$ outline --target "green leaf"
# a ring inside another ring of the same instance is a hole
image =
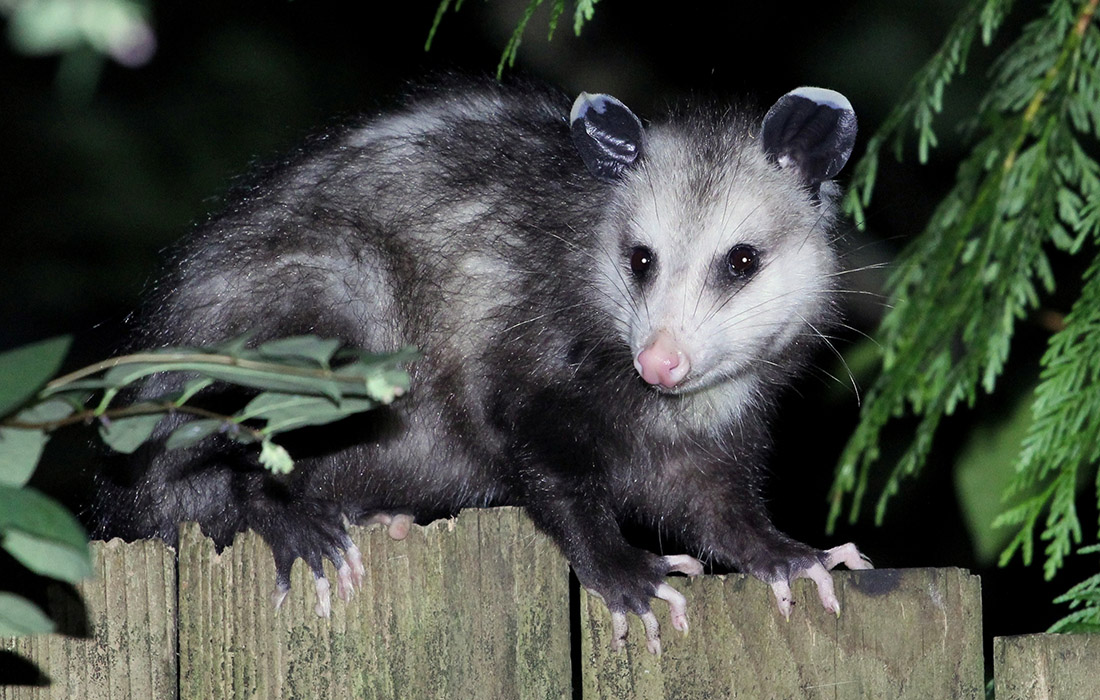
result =
[[[277,359],[287,359],[292,358],[305,359],[315,363],[323,368],[327,368],[334,354],[340,349],[342,342],[336,339],[324,339],[314,335],[306,335],[270,341],[261,345],[258,349],[261,355],[268,358]]]
[[[79,548],[71,546],[66,543],[46,537],[34,536],[18,530],[13,530],[6,534],[3,541],[3,546],[13,557],[35,573],[68,582],[75,583],[91,575],[91,560],[86,544]]]
[[[0,485],[23,486],[34,472],[48,438],[44,431],[3,427],[0,431]]]
[[[574,15],[574,32],[576,36],[580,36],[584,23],[591,20],[594,14],[594,6],[598,0],[577,0]]]
[[[199,392],[213,384],[214,380],[207,377],[200,377],[186,382],[181,393],[172,401],[178,406],[183,405],[192,398]]]
[[[72,393],[56,395],[47,400],[32,405],[17,414],[16,420],[22,423],[51,423],[63,420],[73,413],[78,406],[82,406],[82,402],[74,397]]]
[[[43,449],[49,438],[44,429],[32,429],[9,427],[0,427],[0,483],[19,487],[27,482],[41,457]],[[70,415],[74,409],[69,396],[62,396],[37,403],[18,413],[14,419],[21,423],[34,424],[47,424],[62,420]]]
[[[144,443],[149,440],[154,430],[165,414],[154,414],[133,416],[101,421],[99,428],[99,433],[104,442],[116,451],[125,454],[131,454]]]
[[[241,420],[263,419],[268,422],[263,431],[269,437],[278,433],[305,426],[327,424],[344,418],[352,414],[368,410],[377,406],[377,402],[369,399],[345,398],[335,403],[324,397],[308,396],[275,392],[265,392],[254,398],[237,417]]]
[[[58,371],[71,343],[71,336],[62,336],[0,353],[0,417],[7,415],[30,399]]]
[[[249,331],[246,333],[214,346],[213,347],[214,352],[228,355],[232,357],[239,357],[242,353],[246,352],[246,346],[253,336],[255,332]]]
[[[293,460],[287,451],[281,446],[276,444],[269,440],[263,440],[261,447],[260,462],[268,469],[274,473],[279,474],[283,474],[291,472],[293,468]]]
[[[227,424],[223,421],[216,419],[200,419],[189,421],[175,429],[169,436],[165,444],[167,449],[179,449],[192,446],[208,436],[218,432]]]
[[[33,489],[27,488],[18,489],[0,485],[0,534],[3,546],[12,556],[36,573],[74,583],[91,574],[91,560],[86,533],[72,515],[56,501]]]
[[[424,51],[430,51],[433,40],[444,15],[450,4],[450,0],[442,0],[438,6],[424,46]]]
[[[55,625],[39,608],[29,601],[22,597],[9,592],[0,591],[0,637],[13,637],[40,634],[46,634],[54,631]]]
[[[167,359],[163,362],[143,362],[116,366],[106,373],[104,379],[109,386],[121,387],[150,375],[165,372],[193,372],[212,378],[252,388],[315,394],[337,398],[340,394],[340,384],[318,370],[314,373],[298,374],[287,371],[288,367],[274,363],[264,367],[217,364],[203,361],[203,355],[197,354],[193,360],[175,360]]]

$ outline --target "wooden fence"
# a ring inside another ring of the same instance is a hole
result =
[[[979,579],[962,569],[879,570],[835,573],[841,617],[826,614],[807,580],[794,585],[797,606],[788,623],[778,613],[769,587],[741,575],[670,579],[689,601],[690,635],[674,632],[662,602],[654,605],[664,633],[661,657],[646,653],[640,621],[634,618],[626,650],[610,651],[610,618],[603,605],[570,585],[568,567],[554,546],[516,509],[469,510],[457,519],[414,528],[406,540],[393,541],[379,528],[353,530],[368,571],[364,586],[348,604],[334,597],[331,619],[315,616],[312,577],[301,561],[293,569],[291,594],[277,613],[270,602],[275,572],[269,550],[254,534],[243,535],[220,555],[193,525],[183,530],[178,553],[156,541],[94,543],[97,576],[78,587],[80,596],[61,596],[49,607],[65,633],[0,641],[0,698],[112,698],[438,698],[457,699],[632,698],[912,698],[985,698]],[[1044,635],[996,639],[994,665],[998,698],[1091,698],[1100,696],[1100,639]]]

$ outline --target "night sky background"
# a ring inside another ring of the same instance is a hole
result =
[[[67,369],[110,356],[124,338],[125,320],[156,273],[162,250],[218,204],[232,178],[342,116],[385,108],[406,82],[441,68],[491,74],[525,3],[517,0],[467,3],[444,17],[430,53],[423,46],[437,6],[433,0],[411,0],[377,11],[374,3],[265,1],[156,3],[152,14],[159,47],[151,63],[133,70],[109,62],[84,96],[59,81],[59,58],[22,56],[6,46],[0,52],[0,350],[63,333],[76,337]],[[536,76],[567,90],[613,93],[643,117],[660,115],[668,104],[691,94],[723,99],[751,95],[764,107],[799,84],[831,87],[847,94],[858,112],[862,134],[853,159],[902,93],[910,77],[933,54],[963,3],[951,0],[905,3],[875,1],[669,4],[670,10],[624,0],[604,0],[578,39],[567,15],[550,43],[546,39],[547,7],[532,19],[513,72]],[[969,429],[997,412],[994,401],[946,421],[925,473],[892,502],[882,527],[873,526],[869,507],[856,525],[825,535],[826,496],[836,461],[858,415],[858,400],[840,364],[826,352],[817,371],[786,398],[769,500],[778,526],[800,539],[823,545],[854,539],[879,567],[965,567],[982,575],[986,636],[1042,631],[1065,612],[1049,602],[1087,574],[1078,562],[1051,583],[1043,583],[1040,567],[999,569],[977,558],[956,497],[951,467]],[[849,266],[886,262],[919,230],[950,183],[964,145],[950,126],[975,106],[996,48],[975,48],[967,74],[952,85],[931,164],[918,166],[912,150],[900,166],[885,158],[865,232],[849,231],[844,242]],[[71,429],[56,437],[33,483],[79,510],[88,492],[94,452],[86,448],[92,432]],[[846,321],[858,331],[873,332],[884,301],[865,295],[846,295],[867,301],[846,309]],[[887,269],[846,278],[848,286],[877,291]],[[859,349],[859,333],[844,331],[838,345],[846,353]],[[902,420],[889,434],[904,442],[909,424]]]

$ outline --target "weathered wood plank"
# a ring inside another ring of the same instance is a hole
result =
[[[368,570],[364,587],[349,604],[334,598],[331,619],[317,618],[312,577],[302,562],[293,570],[293,590],[278,613],[269,602],[275,574],[269,549],[255,534],[242,536],[220,556],[194,526],[184,527],[179,558],[179,682],[183,698],[395,697],[560,698],[571,695],[568,570],[556,548],[516,509],[470,510],[457,519],[413,528],[407,540],[395,543],[379,528],[353,530]],[[655,605],[665,631],[663,656],[646,654],[639,620],[632,619],[631,641],[624,652],[609,651],[610,619],[603,605],[581,593],[581,670],[584,698],[736,698],[982,698],[980,582],[962,570],[837,572],[835,579],[844,614],[838,619],[823,612],[809,581],[795,585],[797,607],[789,623],[780,618],[768,587],[742,576],[672,580],[688,598],[692,632],[684,638],[671,629],[664,604]],[[84,599],[65,628],[91,623],[88,640],[58,636],[0,641],[38,664],[54,682],[49,688],[0,687],[0,698],[171,698],[176,696],[175,573],[172,550],[157,542],[120,543],[94,543],[98,577],[80,587]],[[1039,664],[1059,679],[1068,653],[1046,647],[1039,662],[1025,656],[1021,663],[1030,680]],[[1073,663],[1095,674],[1096,648],[1092,645]],[[999,641],[1000,665],[1006,665],[1015,640]]]
[[[601,602],[583,592],[581,606],[583,696],[587,699],[631,697],[639,700],[709,698],[914,698],[984,698],[980,580],[961,569],[912,569],[833,573],[843,613],[839,618],[824,612],[811,582],[803,580],[793,586],[797,605],[788,623],[778,612],[769,586],[743,575],[674,580],[674,584],[687,598],[691,631],[686,637],[672,630],[666,606],[658,601],[654,606],[662,626],[663,654],[658,658],[646,652],[640,620],[632,617],[628,647],[620,652],[610,651],[610,616]]]
[[[1069,635],[1036,634],[995,638],[993,643],[995,690],[997,700],[1093,700],[1100,695],[1100,636],[1088,635]]]
[[[47,610],[59,624],[58,634],[0,640],[0,648],[13,652],[35,664],[49,683],[43,686],[0,685],[0,698],[13,700],[50,698],[90,700],[169,699],[177,697],[177,663],[175,626],[176,606],[176,572],[174,552],[161,541],[145,541],[129,544],[116,540],[91,543],[95,575],[75,587],[80,597],[52,596]]]
[[[302,561],[294,566],[291,592],[277,613],[268,597],[274,585],[274,566],[268,547],[254,534],[243,535],[218,556],[193,525],[183,529],[180,546],[180,681],[182,698],[356,697],[361,698],[557,698],[570,696],[568,568],[557,550],[516,508],[466,511],[458,519],[412,528],[406,541],[392,541],[381,528],[354,528],[351,536],[363,553],[367,574],[364,586],[348,604],[333,596],[331,619],[317,618],[312,575]]]

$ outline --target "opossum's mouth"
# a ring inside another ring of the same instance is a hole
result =
[[[659,384],[648,384],[640,376],[639,378],[649,389],[668,398],[696,396],[726,385],[739,384],[745,381],[751,374],[749,366],[736,366],[717,370],[692,371],[682,381],[671,387]]]
[[[689,395],[699,393],[707,390],[722,383],[722,379],[709,378],[704,375],[688,375],[684,380],[677,384],[670,387],[660,384],[646,384],[650,389],[660,394],[672,397]]]

